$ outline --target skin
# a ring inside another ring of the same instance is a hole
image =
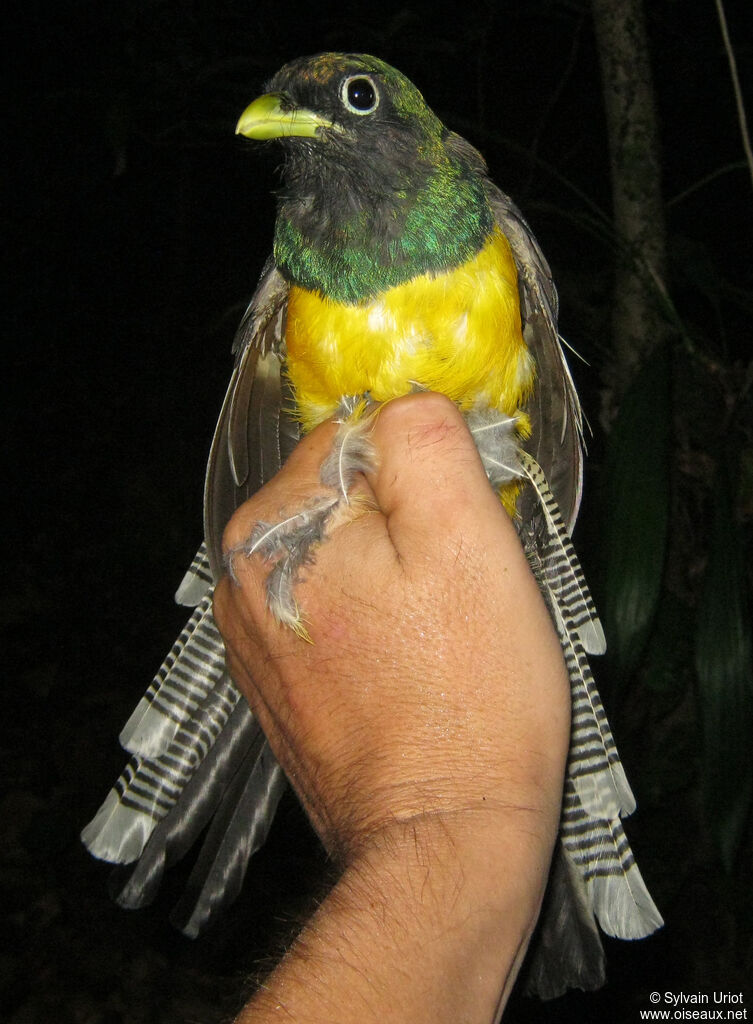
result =
[[[273,621],[263,602],[263,581],[269,568],[258,558],[235,557],[236,585],[225,578],[215,592],[215,615],[226,642],[229,665],[328,850],[343,868],[339,880],[282,961],[237,1020],[242,1024],[281,1020],[307,1022],[490,1022],[502,1010],[538,915],[556,835],[569,735],[569,689],[560,646],[510,519],[489,486],[470,435],[454,405],[439,395],[421,393],[382,406],[373,430],[379,468],[357,483],[350,511],[335,525],[296,591],[313,642],[309,644]],[[318,473],[336,429],[328,422],[305,437],[279,475],[236,512],[225,533],[228,551],[246,539],[256,521],[272,521],[323,492]]]

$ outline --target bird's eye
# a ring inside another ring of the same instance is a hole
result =
[[[358,115],[366,115],[373,112],[379,104],[379,93],[374,82],[370,77],[362,75],[348,77],[342,82],[340,93],[342,102],[349,111]]]

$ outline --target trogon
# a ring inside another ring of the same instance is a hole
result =
[[[267,603],[280,622],[306,635],[294,590],[300,567],[326,539],[327,522],[347,493],[354,471],[368,459],[369,411],[391,398],[419,390],[442,391],[462,409],[490,479],[515,525],[558,632],[572,686],[572,727],[559,839],[536,939],[529,954],[528,988],[547,999],[575,986],[591,990],[604,982],[604,963],[597,922],[608,935],[629,939],[647,936],[663,923],[633,859],[621,821],[635,806],[586,657],[604,651],[604,635],[569,537],[580,503],[583,455],[581,410],[557,331],[558,300],[548,265],[517,206],[490,181],[482,156],[464,139],[445,128],[410,81],[385,62],[367,55],[327,53],[293,61],[281,69],[241,117],[236,131],[253,140],[277,139],[285,155],[272,252],[235,339],[235,367],[212,444],[205,487],[205,540],[175,597],[196,609],[119,738],[132,757],[82,838],[94,856],[133,867],[116,897],[124,907],[141,906],[153,900],[166,867],[184,855],[206,829],[203,845],[173,920],[194,937],[239,893],[250,856],[265,840],[286,780],[253,716],[226,671],[222,641],[211,616],[212,586],[224,571],[221,534],[234,509],[276,473],[302,433],[333,415],[342,425],[320,476],[331,497],[278,524],[260,524],[242,550],[268,558]]]

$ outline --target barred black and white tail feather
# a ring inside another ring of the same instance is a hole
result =
[[[203,763],[221,731],[226,744],[225,724],[239,698],[238,692],[227,675],[212,700],[202,721],[188,724],[180,730],[164,755],[152,760],[132,757],[95,816],[82,832],[82,840],[94,856],[112,863],[132,863],[140,857],[157,824],[172,811],[180,799],[186,786]]]
[[[609,818],[630,815],[635,809],[636,803],[619,758],[616,746],[584,651],[578,639],[574,639],[574,627],[563,618],[563,626],[559,635],[571,684],[572,703],[571,740],[568,774],[585,809],[596,816]]]
[[[572,700],[572,735],[568,774],[573,780],[585,807],[595,815],[609,817],[631,814],[635,807],[635,800],[622,767],[607,718],[586,657],[585,649],[601,652],[605,649],[604,634],[587,584],[564,523],[542,471],[528,453],[521,454],[521,466],[538,496],[545,526],[543,533],[534,539],[524,538],[528,558],[551,612],[562,647],[571,684]],[[587,649],[584,639],[592,646]]]
[[[581,567],[559,509],[541,468],[529,453],[520,451],[520,464],[538,498],[541,511],[546,521],[545,539],[540,545],[539,557],[544,575],[541,581],[551,595],[554,614],[567,620],[587,652],[593,654],[603,654],[606,649],[605,636]],[[559,629],[563,630],[563,624],[559,622]]]
[[[604,649],[603,631],[565,525],[543,473],[529,453],[521,452],[521,466],[537,496],[541,512],[538,531],[531,532],[528,524],[522,524],[521,532],[527,556],[548,605],[562,646],[572,694],[571,736],[560,826],[559,847],[531,959],[527,985],[543,998],[554,998],[570,987],[595,988],[604,983],[603,956],[594,918],[606,934],[623,939],[644,938],[664,923],[639,873],[619,818],[635,810],[635,800],[626,778],[587,659],[584,640],[599,652]]]
[[[82,839],[94,856],[116,863],[129,863],[139,856],[155,825],[176,803],[183,789],[214,744],[239,700],[239,693],[226,671],[219,652],[225,653],[211,612],[211,598],[209,594],[196,609],[186,629],[173,649],[180,647],[175,658],[169,655],[170,668],[153,692],[151,686],[146,709],[139,714],[139,722],[146,723],[141,741],[146,749],[161,748],[154,756],[136,754],[128,764],[95,817],[82,832]],[[191,653],[191,667],[199,672],[182,694],[170,671],[178,665],[185,676],[183,656],[187,648]],[[196,658],[190,641],[199,633],[202,655],[205,642],[209,644],[211,656]]]
[[[254,759],[260,759],[266,748],[264,737],[246,702],[239,699],[222,732],[221,740],[212,746],[182,787],[169,814],[164,815],[154,827],[149,840],[135,865],[125,877],[121,872],[115,882],[115,895],[119,904],[129,910],[149,904],[157,894],[165,869],[180,860],[193,846],[216,814],[229,790],[240,775],[245,779],[244,768],[252,772]],[[272,815],[277,804],[266,807]],[[217,886],[217,878],[212,876],[211,884]]]
[[[180,605],[188,607],[196,607],[213,586],[213,581],[206,543],[202,542],[189,568],[185,574],[175,594],[175,602]]]
[[[140,757],[153,759],[165,753],[181,726],[195,717],[225,673],[225,655],[223,642],[214,622],[212,611],[213,588],[202,598],[155,676],[153,681],[123,728],[119,737],[122,748]]]
[[[649,935],[663,924],[663,920],[646,887],[636,863],[619,818],[599,819],[583,807],[572,779],[568,776],[565,783],[560,832],[561,843],[578,869],[578,873],[585,883],[596,918],[606,934],[620,939],[637,939]]]

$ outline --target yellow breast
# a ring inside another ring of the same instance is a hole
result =
[[[534,385],[534,363],[522,337],[516,269],[508,242],[497,229],[473,261],[441,275],[423,274],[360,305],[340,305],[318,294],[295,286],[290,291],[286,330],[287,368],[303,429],[309,430],[333,414],[342,396],[368,393],[376,401],[385,401],[419,388],[444,393],[465,410],[482,404],[515,416]],[[525,416],[520,419],[520,431],[526,432]]]

